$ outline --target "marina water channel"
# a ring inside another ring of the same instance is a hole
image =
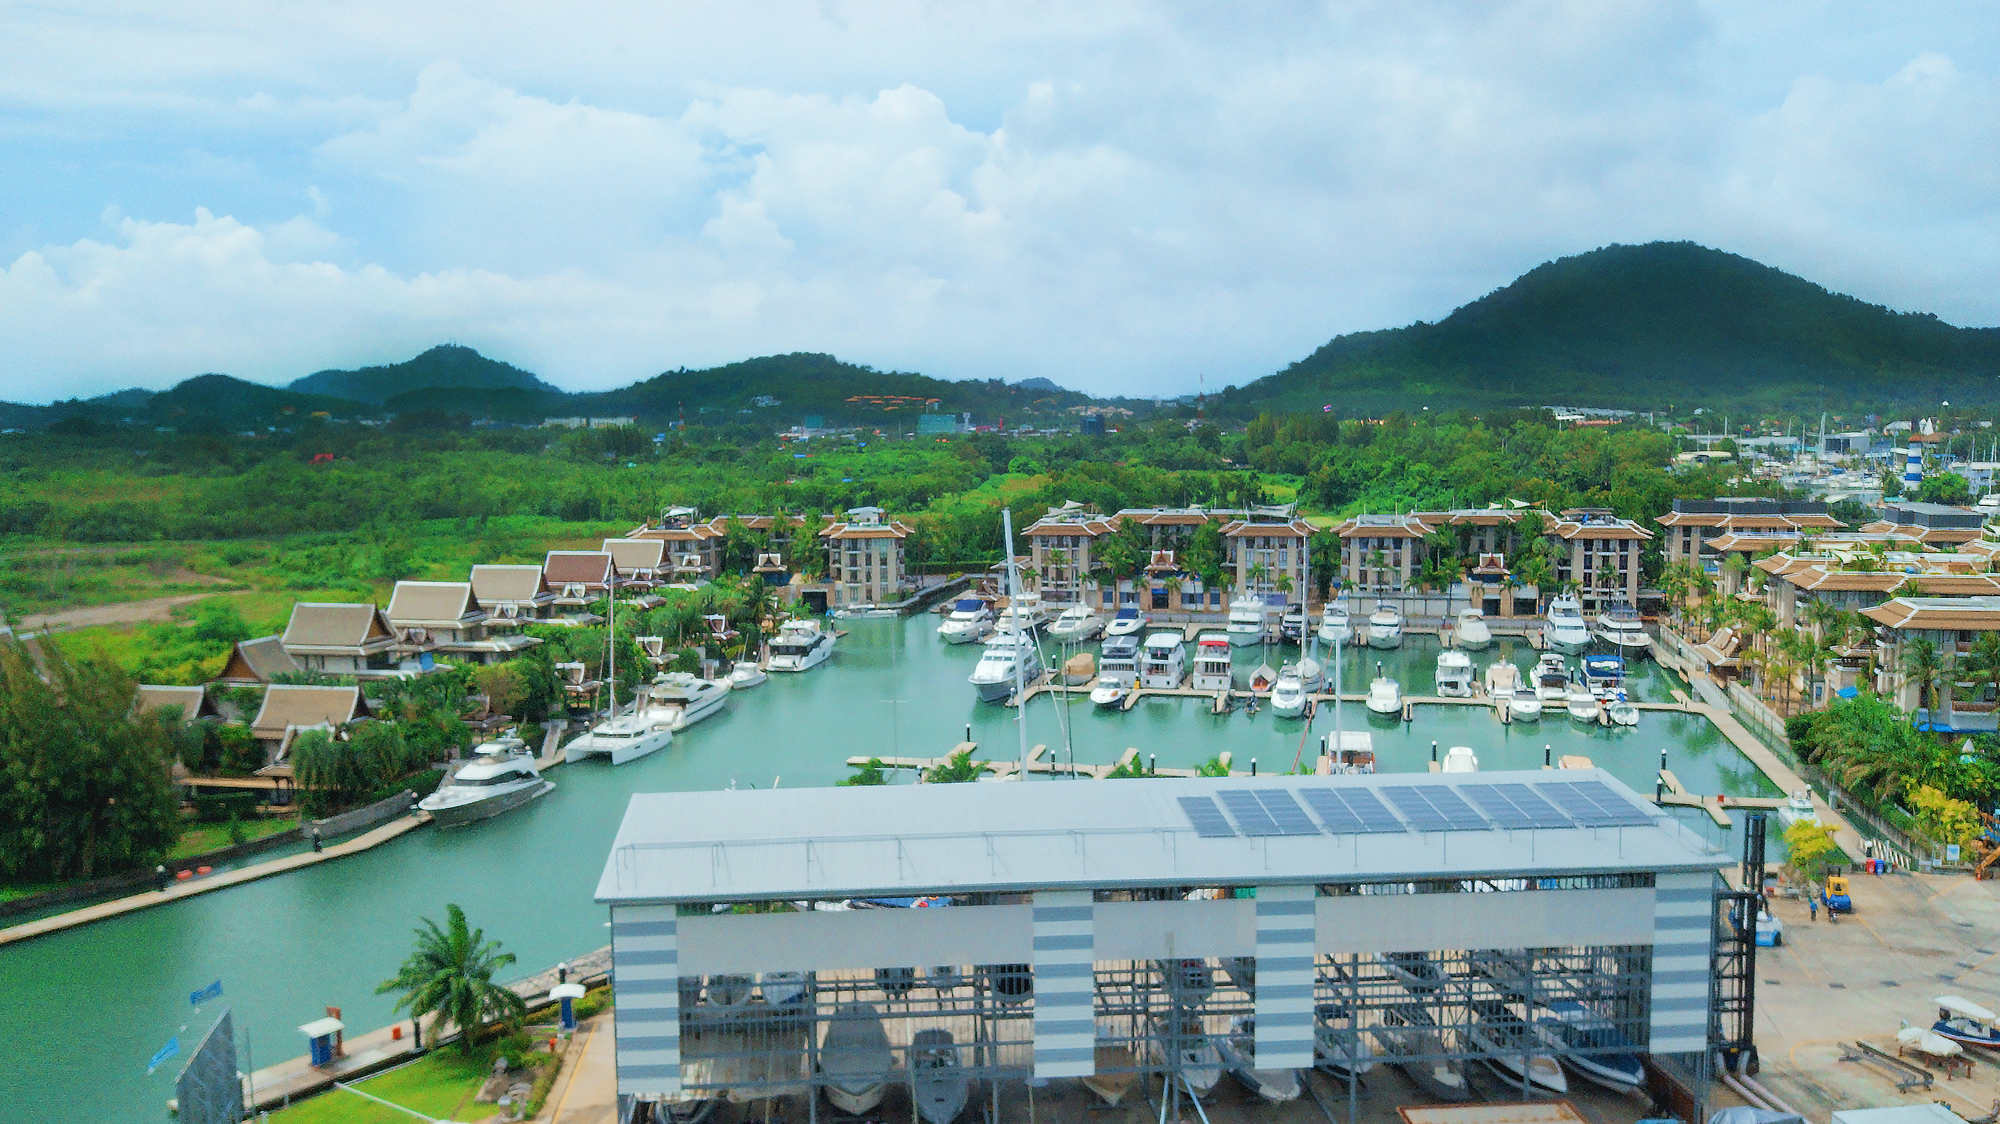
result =
[[[146,1075],[147,1059],[173,1034],[189,1049],[220,1008],[213,1002],[196,1015],[188,995],[217,978],[256,1066],[305,1053],[297,1027],[336,1005],[355,1032],[392,1023],[394,996],[373,993],[406,956],[419,918],[441,919],[451,901],[519,960],[510,971],[523,976],[607,943],[606,912],[591,897],[629,795],[641,791],[826,786],[846,776],[850,755],[941,757],[971,729],[982,759],[1017,754],[1016,710],[978,702],[965,679],[981,652],[978,645],[947,646],[935,635],[936,616],[850,621],[830,663],[801,675],[774,675],[651,757],[614,769],[601,757],[552,770],[555,792],[518,812],[458,830],[421,829],[365,853],[0,948],[6,998],[0,1004],[0,1117],[10,1121],[163,1120],[179,1058]],[[1482,771],[1540,768],[1548,755],[1584,755],[1638,791],[1650,794],[1662,755],[1690,792],[1777,796],[1777,789],[1702,716],[1647,710],[1636,728],[1580,727],[1555,710],[1539,723],[1504,726],[1485,707],[1419,706],[1410,724],[1373,719],[1359,702],[1343,706],[1344,728],[1372,730],[1381,772],[1427,771],[1432,742],[1473,747]],[[1060,715],[1058,698],[1044,693],[1026,708],[1029,742],[1047,744],[1055,761],[1109,764],[1131,746],[1163,767],[1190,768],[1227,749],[1237,770],[1286,772],[1298,754],[1310,769],[1318,737],[1334,728],[1329,704],[1311,727],[1270,713],[1212,715],[1206,698],[1143,699],[1125,714],[1098,712],[1079,694]],[[1438,641],[1413,634],[1399,650],[1347,652],[1344,692],[1364,694],[1378,659],[1414,695],[1430,695]],[[1628,684],[1634,700],[1671,702],[1678,678],[1642,662]],[[1503,657],[1530,671],[1537,656],[1519,639],[1502,638],[1473,659],[1479,669]],[[1698,812],[1675,813],[1725,851],[1739,844]],[[1236,652],[1239,683],[1264,656],[1254,646]]]

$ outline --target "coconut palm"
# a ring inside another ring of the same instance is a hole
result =
[[[460,1050],[470,1054],[475,1030],[489,1022],[515,1023],[526,1014],[522,997],[494,982],[494,972],[515,962],[515,954],[501,952],[499,941],[485,941],[482,930],[469,929],[463,910],[456,903],[447,905],[447,924],[443,929],[427,917],[415,932],[416,945],[396,977],[379,984],[377,992],[403,991],[394,1009],[409,1011],[413,1018],[432,1013],[460,1029]]]
[[[1968,659],[1970,667],[1970,677],[1975,684],[1989,684],[1994,687],[1996,695],[2000,695],[2000,632],[1981,632],[1972,643]]]
[[[1928,708],[1934,717],[1937,710],[1936,702],[1937,685],[1944,672],[1944,662],[1936,646],[1932,641],[1920,637],[1909,640],[1904,646],[1901,663],[1903,673],[1917,683],[1919,691],[1919,706]]]

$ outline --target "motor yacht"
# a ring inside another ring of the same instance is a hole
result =
[[[1322,615],[1318,629],[1318,636],[1323,643],[1332,644],[1336,643],[1343,644],[1349,643],[1353,638],[1353,628],[1344,600],[1327,603],[1323,608]]]
[[[1546,708],[1549,704],[1566,705],[1570,686],[1567,662],[1563,656],[1554,653],[1542,656],[1537,665],[1535,676],[1535,696]]]
[[[1587,687],[1581,684],[1573,684],[1567,693],[1565,703],[1570,719],[1580,722],[1593,724],[1598,722],[1601,714],[1601,705],[1595,696]]]
[[[1546,613],[1545,639],[1551,648],[1567,654],[1580,654],[1590,643],[1589,629],[1582,615],[1580,603],[1573,593],[1563,593],[1551,600]]]
[[[1365,731],[1339,731],[1326,737],[1322,744],[1322,764],[1316,767],[1316,772],[1325,775],[1356,774],[1372,774],[1375,770],[1375,755],[1372,748],[1372,733]]]
[[[1023,685],[1033,684],[1041,675],[1043,670],[1040,652],[1031,634],[1012,631],[999,631],[986,642],[984,652],[968,679],[983,702],[1001,702],[1012,695],[1018,682]]]
[[[1081,643],[1092,639],[1104,630],[1104,619],[1097,615],[1086,605],[1078,604],[1066,609],[1048,626],[1047,633],[1051,638],[1067,643]]]
[[[1323,665],[1307,653],[1296,664],[1304,689],[1308,691],[1318,691],[1323,688],[1325,680]]]
[[[1192,671],[1191,689],[1203,692],[1219,692],[1233,689],[1232,651],[1228,636],[1222,632],[1205,632],[1198,637]]]
[[[1376,715],[1400,717],[1402,706],[1399,681],[1382,674],[1382,666],[1378,661],[1378,675],[1371,681],[1366,701],[1367,710]]]
[[[1474,773],[1478,771],[1478,760],[1473,750],[1467,746],[1453,746],[1447,750],[1440,764],[1440,773]]]
[[[663,673],[656,677],[649,696],[649,709],[664,717],[669,717],[672,729],[679,731],[719,711],[727,700],[732,687],[728,681],[705,680],[689,673]]]
[[[1101,649],[1097,680],[1100,686],[1114,685],[1127,690],[1137,684],[1140,642],[1136,637],[1129,635],[1107,637]]]
[[[1091,702],[1097,707],[1103,709],[1121,709],[1130,688],[1115,682],[1106,683],[1101,681],[1092,689],[1089,696]]]
[[[949,1124],[964,1112],[971,1082],[963,1066],[960,1050],[948,1029],[928,1028],[917,1031],[912,1039],[909,1051],[912,1093],[920,1116],[928,1124]]]
[[[1785,803],[1777,808],[1778,818],[1782,829],[1788,829],[1794,824],[1801,821],[1817,823],[1817,813],[1813,806],[1810,790],[1802,789],[1790,794]]]
[[[459,826],[510,811],[552,791],[554,785],[540,776],[535,763],[517,738],[483,744],[471,759],[435,791],[417,803],[441,827]]]
[[[1493,635],[1484,619],[1483,611],[1475,607],[1469,607],[1458,612],[1454,633],[1456,646],[1463,650],[1474,651],[1483,650],[1492,644]]]
[[[1369,646],[1380,649],[1392,649],[1401,647],[1404,619],[1400,610],[1393,606],[1381,605],[1369,616],[1367,624],[1367,641]]]
[[[1484,675],[1486,694],[1497,701],[1503,701],[1515,697],[1521,686],[1519,669],[1509,661],[1502,659],[1489,665]]]
[[[1038,594],[1024,591],[1010,598],[1008,606],[1000,612],[995,622],[995,631],[1000,632],[1032,631],[1042,627],[1049,619],[1049,612]]]
[[[598,755],[608,756],[614,766],[642,758],[665,748],[673,741],[675,715],[653,713],[646,705],[643,697],[634,700],[633,709],[624,714],[607,717],[564,746],[565,760],[572,761]]]
[[[1585,685],[1601,702],[1622,701],[1626,698],[1625,687],[1625,664],[1621,657],[1614,655],[1590,655],[1583,658],[1582,673]]]
[[[949,644],[963,644],[981,641],[992,628],[993,614],[989,602],[982,598],[969,597],[959,599],[937,630],[939,637]]]
[[[1110,637],[1134,636],[1144,630],[1149,623],[1149,618],[1137,608],[1130,606],[1118,609],[1105,629],[1105,636]]]
[[[732,690],[742,690],[763,684],[768,678],[767,673],[754,661],[746,660],[735,663],[729,674],[728,681]]]
[[[894,1058],[878,1009],[871,1004],[843,1005],[835,1014],[821,1046],[817,1064],[825,1083],[826,1095],[835,1106],[855,1117],[864,1115],[881,1103]]]
[[[1280,615],[1279,630],[1281,639],[1295,643],[1303,643],[1306,627],[1306,617],[1304,604],[1286,607]]]
[[[1225,632],[1233,646],[1242,647],[1263,643],[1267,639],[1268,631],[1267,606],[1258,598],[1253,596],[1239,599],[1231,603]]]
[[[1535,1020],[1536,1037],[1556,1051],[1562,1063],[1580,1077],[1620,1093],[1633,1093],[1646,1088],[1646,1069],[1639,1050],[1619,1029],[1616,1023],[1575,1000],[1551,1000],[1544,1005],[1547,1014]]]
[[[1439,653],[1434,674],[1437,693],[1442,697],[1469,698],[1474,694],[1474,673],[1471,658],[1461,651],[1447,649]]]
[[[1180,687],[1185,676],[1185,655],[1182,636],[1179,632],[1159,631],[1148,635],[1142,651],[1139,668],[1139,686],[1150,689],[1172,689]]]
[[[1296,666],[1287,663],[1280,670],[1270,696],[1272,709],[1278,717],[1295,718],[1302,716],[1307,704],[1307,693]]]
[[[1621,655],[1636,659],[1650,652],[1650,639],[1644,630],[1643,623],[1637,611],[1628,604],[1621,604],[1600,612],[1597,619],[1597,637]]]
[[[1627,701],[1620,700],[1602,704],[1603,710],[1615,726],[1633,727],[1639,724],[1639,710],[1635,705]]]
[[[802,672],[825,662],[830,657],[836,639],[833,634],[822,629],[819,621],[814,619],[784,621],[777,636],[771,643],[768,670],[772,672]]]

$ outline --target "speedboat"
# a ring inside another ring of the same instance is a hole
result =
[[[915,1032],[909,1049],[912,1089],[919,1114],[929,1124],[950,1124],[965,1110],[970,1081],[963,1067],[960,1050],[948,1029],[928,1028]]]
[[[957,600],[947,618],[938,626],[937,633],[947,644],[963,644],[979,641],[991,630],[993,616],[990,604],[984,598],[968,597]]]
[[[1541,700],[1529,694],[1517,694],[1507,702],[1510,721],[1538,722],[1544,710]]]
[[[1140,645],[1138,639],[1129,635],[1107,637],[1101,649],[1097,681],[1099,686],[1114,685],[1124,689],[1129,689],[1137,684],[1139,649]]]
[[[1243,1087],[1267,1103],[1282,1103],[1295,1100],[1300,1096],[1301,1088],[1298,1071],[1294,1069],[1255,1069],[1254,1022],[1253,1016],[1237,1015],[1231,1021],[1231,1031],[1228,1036],[1214,1040],[1217,1051],[1224,1067]]]
[[[1493,638],[1490,629],[1484,620],[1483,611],[1475,607],[1469,607],[1460,611],[1456,618],[1455,643],[1459,649],[1472,651],[1483,650],[1491,644]]]
[[[877,1008],[870,1004],[848,1004],[839,1008],[827,1029],[819,1050],[818,1067],[824,1079],[827,1099],[838,1108],[854,1116],[864,1115],[879,1105],[883,1097],[886,1080],[894,1063],[893,1054]]]
[[[1948,995],[1933,998],[1939,1009],[1938,1018],[1931,1029],[1937,1035],[1961,1044],[2000,1050],[2000,1030],[1995,1029],[1996,1013],[1963,997]]]
[[[1628,727],[1633,727],[1639,724],[1639,710],[1635,705],[1627,701],[1616,701],[1603,704],[1604,711],[1614,725]]]
[[[1104,621],[1086,605],[1078,604],[1063,611],[1048,628],[1047,632],[1050,637],[1068,643],[1079,643],[1090,640],[1103,631]]]
[[[1357,1077],[1371,1071],[1374,1065],[1373,1053],[1365,1038],[1355,1030],[1352,1014],[1347,1008],[1335,1003],[1320,1003],[1315,1006],[1314,1019],[1315,1042],[1314,1047],[1315,1067],[1341,1078]]]
[[[1031,631],[1040,627],[1048,620],[1049,614],[1039,595],[1031,592],[1023,592],[1010,597],[1008,606],[1000,612],[995,623],[995,630],[999,632]]]
[[[657,676],[650,692],[649,708],[663,718],[670,717],[672,729],[679,731],[713,714],[722,708],[732,688],[727,681],[705,680],[686,672],[669,672]]]
[[[1014,693],[1018,681],[1022,685],[1033,684],[1041,675],[1043,670],[1039,648],[1030,634],[1002,630],[987,641],[981,657],[968,679],[983,702],[1001,702]]]
[[[1305,631],[1305,607],[1302,604],[1285,608],[1280,617],[1279,630],[1281,639],[1297,643],[1303,643]]]
[[[1478,771],[1478,759],[1470,746],[1452,746],[1446,752],[1440,765],[1440,773],[1474,773]]]
[[[1204,692],[1217,692],[1231,690],[1234,686],[1231,647],[1228,636],[1222,632],[1205,632],[1198,636],[1190,686],[1194,690]]]
[[[1566,708],[1570,718],[1578,722],[1595,723],[1599,721],[1601,707],[1595,696],[1584,686],[1578,684],[1572,686],[1566,696]]]
[[[1545,707],[1549,704],[1566,705],[1570,685],[1567,663],[1563,655],[1550,653],[1541,657],[1535,672],[1535,697],[1543,703]]]
[[[1324,687],[1325,678],[1323,665],[1309,654],[1303,656],[1296,664],[1304,689],[1308,691],[1318,691]]]
[[[1569,654],[1581,653],[1588,645],[1591,638],[1588,627],[1582,615],[1580,602],[1573,593],[1563,593],[1551,600],[1546,613],[1545,638],[1552,649]]]
[[[1204,1030],[1199,1019],[1191,1016],[1183,1016],[1178,1026],[1168,1025],[1158,1026],[1150,1041],[1151,1049],[1167,1067],[1183,1079],[1189,1092],[1196,1096],[1204,1095],[1213,1089],[1222,1076],[1222,1059],[1214,1042]]]
[[[1473,695],[1474,674],[1471,658],[1461,651],[1447,649],[1439,653],[1435,671],[1435,683],[1438,694],[1444,697],[1469,698]]]
[[[763,684],[768,678],[766,672],[753,661],[746,661],[735,663],[729,674],[728,681],[732,690],[742,690]]]
[[[1185,675],[1185,658],[1182,635],[1178,632],[1160,631],[1148,636],[1141,654],[1138,684],[1147,689],[1174,689],[1180,687]]]
[[[541,777],[532,758],[499,742],[480,746],[497,746],[494,751],[478,753],[435,791],[418,802],[418,808],[429,814],[440,827],[457,826],[488,818],[521,806],[553,790],[554,784]]]
[[[1353,639],[1353,629],[1344,600],[1328,603],[1324,606],[1318,630],[1319,639],[1324,643],[1332,644],[1336,643],[1345,644]]]
[[[1516,696],[1520,687],[1520,678],[1519,669],[1512,663],[1503,659],[1489,665],[1484,676],[1486,694],[1497,701],[1509,700]]]
[[[1278,717],[1295,718],[1303,715],[1307,701],[1307,694],[1296,667],[1287,663],[1280,670],[1275,684],[1272,689],[1270,700],[1273,711]]]
[[[1416,1004],[1391,1008],[1383,1013],[1383,1022],[1374,1033],[1393,1064],[1400,1069],[1429,1097],[1441,1102],[1454,1103],[1471,1100],[1472,1092],[1461,1061],[1448,1057],[1438,1028],[1428,1011]]]
[[[1620,1031],[1615,1023],[1575,1000],[1553,1000],[1544,1005],[1548,1015],[1536,1019],[1537,1037],[1557,1051],[1562,1062],[1580,1077],[1620,1093],[1634,1092],[1646,1088],[1646,1073],[1640,1050]]]
[[[1582,672],[1584,684],[1600,701],[1621,700],[1625,699],[1625,663],[1621,657],[1614,655],[1590,655],[1583,658]]]
[[[1102,709],[1119,709],[1125,700],[1128,688],[1115,682],[1107,683],[1101,680],[1091,691],[1089,697],[1093,704]]]
[[[1149,623],[1148,618],[1139,609],[1132,607],[1119,608],[1104,630],[1107,637],[1133,636],[1142,631]]]
[[[1365,704],[1371,713],[1384,716],[1400,716],[1402,708],[1399,682],[1381,672],[1382,665],[1378,662],[1378,675],[1371,681]]]
[[[1802,789],[1791,794],[1784,803],[1777,808],[1778,818],[1783,829],[1788,829],[1794,824],[1801,821],[1817,823],[1817,813],[1813,806],[1810,790]]]
[[[1227,620],[1226,633],[1233,646],[1241,647],[1259,644],[1266,640],[1268,628],[1267,608],[1261,600],[1253,596],[1240,599],[1231,603]]]
[[[1404,620],[1402,613],[1395,606],[1381,605],[1368,617],[1367,640],[1369,647],[1383,649],[1393,649],[1401,646]]]
[[[772,672],[802,672],[825,662],[830,657],[835,641],[833,634],[822,629],[819,622],[813,619],[789,620],[781,625],[778,635],[771,643],[768,670]]]
[[[1567,1093],[1568,1085],[1560,1066],[1516,1015],[1501,1007],[1485,1011],[1463,1031],[1470,1045],[1486,1054],[1481,1060],[1504,1081],[1518,1082],[1525,1078],[1532,1085],[1557,1094]],[[1523,1072],[1524,1057],[1527,1064]]]
[[[608,755],[615,766],[647,756],[664,748],[673,741],[673,715],[653,714],[636,700],[634,708],[626,713],[606,718],[564,746],[565,759],[571,761],[594,755]]]
[[[1636,658],[1650,652],[1650,639],[1644,631],[1643,623],[1637,611],[1628,604],[1622,604],[1600,612],[1597,619],[1597,634],[1599,639],[1610,646],[1618,653]]]

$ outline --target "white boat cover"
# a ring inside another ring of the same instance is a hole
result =
[[[1956,1015],[1984,1023],[1990,1023],[2000,1016],[1994,1012],[1968,999],[1954,995],[1935,997],[1934,1002],[1941,1008],[1949,1011]]]

